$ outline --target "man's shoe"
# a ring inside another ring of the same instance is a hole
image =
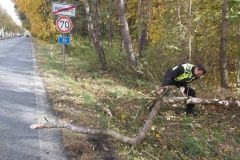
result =
[[[192,117],[198,116],[199,112],[198,114],[198,111],[194,110],[190,111],[186,111],[186,115],[189,116],[194,116]]]
[[[198,115],[198,111],[193,107],[187,106],[186,109],[186,115],[189,116],[197,116]]]

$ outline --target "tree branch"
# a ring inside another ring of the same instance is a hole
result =
[[[35,124],[31,125],[30,128],[33,129],[51,128],[62,128],[67,129],[73,132],[84,134],[90,134],[94,135],[101,134],[110,136],[123,142],[131,144],[133,143],[133,139],[126,136],[124,136],[114,131],[107,129],[99,129],[87,128],[79,126],[76,126],[69,123],[63,122],[47,122],[49,123]]]
[[[141,142],[145,137],[151,126],[153,121],[158,114],[160,110],[160,101],[157,101],[152,110],[144,125],[139,131],[137,135],[133,138],[126,136],[122,135],[119,133],[112,130],[106,129],[99,129],[87,128],[79,126],[76,126],[69,123],[63,122],[54,122],[56,123],[51,122],[39,124],[34,124],[29,127],[32,129],[53,128],[62,128],[70,130],[73,132],[79,133],[82,134],[91,134],[95,135],[100,134],[106,135],[112,137],[125,143],[127,143],[133,146],[135,146]]]
[[[161,104],[170,104],[184,102],[188,104],[188,103],[201,104],[210,104],[228,106],[240,106],[240,101],[234,100],[209,99],[198,98],[188,97],[164,97],[165,94],[168,93],[171,88],[169,87],[165,87],[158,91],[158,93],[159,93],[156,98],[157,100],[152,109],[142,128],[141,127],[135,137],[132,138],[127,136],[122,135],[119,133],[115,131],[108,129],[101,129],[87,128],[79,126],[76,126],[69,123],[63,122],[55,122],[55,123],[47,121],[47,123],[41,124],[34,124],[30,126],[31,129],[52,128],[64,128],[80,134],[94,134],[92,135],[101,134],[106,135],[112,137],[125,143],[127,143],[133,146],[135,146],[140,143],[142,142],[150,128],[151,127],[154,120],[159,113],[160,109],[163,105]]]

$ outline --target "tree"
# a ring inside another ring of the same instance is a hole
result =
[[[92,17],[90,13],[90,9],[89,5],[88,0],[83,0],[84,3],[86,14],[88,21],[88,30],[90,35],[91,41],[92,41],[99,58],[99,62],[102,70],[106,70],[107,68],[106,62],[105,55],[101,39],[100,27],[98,7],[99,6],[97,0],[93,0],[92,2],[93,2],[92,8],[93,12],[93,16]]]
[[[234,61],[236,64],[236,83],[239,88],[240,86],[240,1],[238,0],[231,0],[229,3],[229,21],[230,21],[232,25],[236,25],[232,27],[235,32],[230,32],[233,34],[230,36],[234,37],[233,35],[237,35],[235,36],[234,41],[235,39],[237,40],[236,43],[237,44],[236,51],[237,49],[236,57],[237,55],[236,61]]]
[[[189,60],[188,60],[190,64],[192,57],[192,0],[189,0],[189,5],[188,20],[188,40],[189,38],[188,46],[188,50],[189,52],[188,51],[189,56]]]
[[[151,16],[152,0],[147,1],[143,0],[139,0],[138,9],[139,17],[140,21],[139,28],[138,45],[138,53],[140,58],[143,58],[144,56],[145,49],[148,41],[148,26],[149,20]]]
[[[32,35],[33,35],[42,39],[48,40],[57,38],[57,31],[55,27],[54,20],[53,22],[54,17],[52,17],[51,10],[51,1],[41,0],[30,1],[28,0],[14,0],[17,12],[18,12],[22,21],[24,27],[30,31],[31,31]]]
[[[237,30],[238,36],[238,51],[239,49],[238,57],[238,61],[236,65],[237,65],[237,75],[236,73],[237,77],[237,86],[240,87],[240,20],[238,26],[238,32]]]
[[[6,11],[0,6],[0,17],[1,21],[0,26],[0,33],[1,31],[0,35],[1,39],[3,36],[9,36],[11,37],[16,34],[16,33],[21,31],[21,27],[16,24],[10,16],[11,15],[8,15]]]
[[[108,14],[108,33],[109,43],[109,47],[112,48],[112,44],[113,32],[113,25],[112,21],[113,17],[113,0],[108,0],[109,5],[108,6],[108,11],[109,9]]]
[[[223,6],[222,17],[221,31],[220,46],[220,73],[221,83],[221,87],[226,88],[228,88],[228,79],[227,64],[226,49],[227,37],[227,33],[228,17],[227,17],[229,5],[228,2],[228,0],[224,0]]]
[[[136,66],[136,61],[135,56],[133,51],[133,47],[130,34],[128,23],[127,19],[125,15],[125,9],[124,4],[125,6],[125,1],[123,0],[117,0],[117,5],[119,16],[121,31],[122,36],[124,44],[127,54],[129,67],[131,68],[135,66]]]

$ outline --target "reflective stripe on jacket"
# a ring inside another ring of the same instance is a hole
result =
[[[192,82],[195,78],[196,80],[196,78],[193,73],[193,71],[192,71],[195,66],[195,65],[187,63],[179,65],[182,66],[184,69],[184,73],[175,78],[174,80],[177,81]],[[174,70],[178,67],[180,66],[177,66],[172,69],[173,70]]]

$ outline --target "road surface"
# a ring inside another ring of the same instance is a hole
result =
[[[31,124],[44,122],[44,115],[50,119],[54,121],[54,117],[51,112],[51,106],[48,102],[45,90],[44,89],[42,80],[37,73],[37,67],[31,40],[31,38],[25,37],[19,37],[5,40],[0,40],[0,160],[63,160],[67,159],[62,144],[62,138],[60,130],[56,129],[31,130],[29,127]]]

